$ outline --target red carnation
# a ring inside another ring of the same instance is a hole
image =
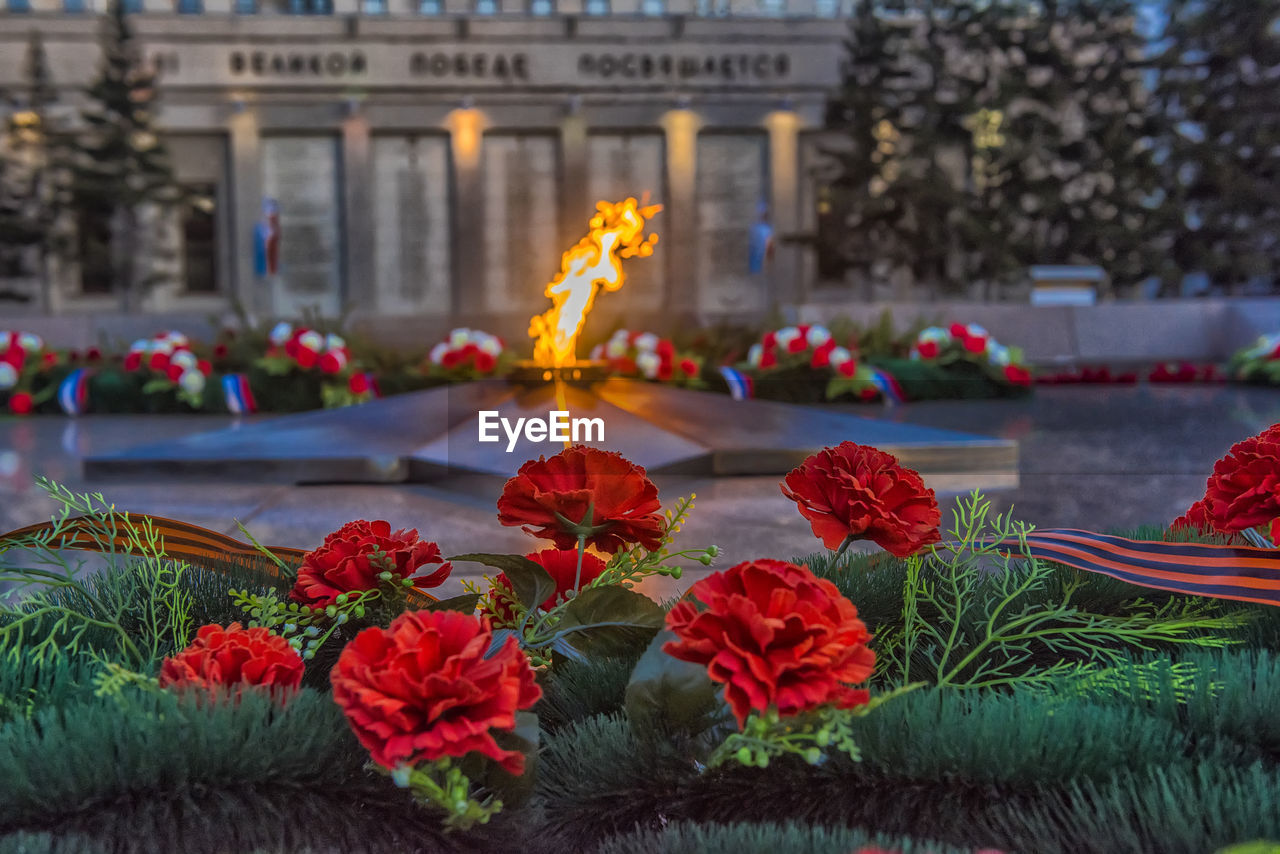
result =
[[[335,374],[339,372],[343,366],[343,361],[333,352],[326,352],[318,359],[318,366],[322,372],[329,374]]]
[[[551,539],[558,548],[575,548],[580,535],[586,535],[586,543],[610,555],[634,543],[652,551],[660,547],[665,527],[655,486],[643,469],[616,453],[583,446],[573,446],[551,457],[527,461],[506,484],[497,505],[499,522],[508,526],[522,526],[527,533]]]
[[[14,414],[23,415],[30,414],[34,408],[34,402],[32,396],[26,392],[19,391],[12,394],[9,399],[8,404],[9,408]]]
[[[451,564],[443,561],[436,543],[419,540],[416,529],[400,530],[392,533],[388,522],[357,520],[348,523],[326,536],[323,545],[305,555],[289,598],[313,607],[323,607],[334,603],[339,594],[371,590],[378,587],[380,573],[390,571],[397,580],[411,577],[422,566],[443,564],[430,574],[414,578],[414,586],[420,588],[436,587],[443,583],[451,571]]]
[[[673,374],[673,363],[668,359],[664,359],[660,362],[657,374],[657,379],[661,381],[666,381],[670,380]]]
[[[932,340],[928,340],[917,343],[917,351],[922,358],[931,359],[936,358],[939,352],[939,348],[937,342]]]
[[[315,366],[318,356],[315,350],[299,345],[295,349],[294,357],[299,366],[304,369],[309,369]]]
[[[453,611],[409,611],[396,618],[388,629],[374,627],[363,630],[343,649],[331,674],[334,697],[355,734],[377,764],[388,769],[477,752],[498,761],[509,773],[522,774],[525,757],[518,751],[499,748],[491,733],[515,729],[517,710],[531,707],[542,696],[532,669],[512,636],[490,655],[493,638],[489,620]]]
[[[766,351],[773,349],[777,343],[776,331],[770,331],[761,338],[762,349]]]
[[[837,345],[834,339],[828,339],[825,343],[815,348],[811,360],[811,367],[816,368],[827,367],[830,363],[830,355]]]
[[[790,340],[787,346],[788,352],[793,354],[802,352],[808,348],[808,343],[806,339],[803,335],[798,335]]]
[[[480,350],[476,352],[474,361],[476,369],[483,373],[487,373],[493,370],[496,366],[496,358],[491,354]]]
[[[142,361],[142,352],[134,351],[127,354],[124,360],[123,365],[124,370],[129,371],[136,371],[141,367]]]
[[[986,348],[987,340],[985,336],[971,336],[964,339],[964,346],[967,351],[973,353],[982,353]]]
[[[1011,364],[1004,367],[1004,376],[1009,383],[1020,386],[1027,386],[1031,385],[1032,378],[1030,372],[1025,368],[1021,366]]]
[[[555,606],[568,591],[583,589],[600,576],[607,566],[606,562],[595,554],[584,551],[579,584],[575,588],[575,581],[578,577],[577,553],[576,549],[545,549],[525,556],[546,570],[556,584],[556,591],[539,604],[541,609],[548,610]],[[495,626],[511,626],[514,616],[506,597],[501,598],[491,595],[491,603],[495,616]],[[494,580],[494,589],[501,585],[507,592],[513,589],[505,573],[500,573]]]
[[[968,328],[964,324],[954,323],[949,328],[949,332],[954,337],[963,339],[969,336]]]
[[[906,557],[939,540],[940,511],[932,489],[927,489],[917,472],[901,466],[894,456],[874,448],[846,441],[838,446],[825,449],[811,456],[786,476],[782,492],[797,503],[801,513],[811,524],[813,532],[829,550],[841,548],[847,539],[870,539],[897,557]]]
[[[855,376],[857,372],[857,362],[853,359],[848,359],[840,364],[837,369],[840,374],[846,377],[851,378]]]
[[[697,582],[667,616],[667,627],[680,638],[663,646],[665,652],[680,660],[706,665],[711,679],[725,685],[725,698],[741,728],[749,714],[774,708],[783,716],[797,715],[830,703],[847,710],[869,702],[868,691],[851,687],[866,680],[874,670],[875,654],[865,644],[871,638],[854,605],[828,580],[816,578],[807,568],[772,559],[742,563]],[[701,611],[691,598],[705,606]]]
[[[859,395],[862,400],[869,401],[877,399],[880,395],[880,391],[874,387],[864,387],[859,393]]]
[[[170,364],[170,355],[161,351],[151,354],[148,364],[149,368],[153,371],[160,372],[165,372]]]
[[[358,372],[351,375],[348,382],[350,392],[357,395],[364,394],[369,391],[369,383],[367,375],[364,373]]]
[[[685,358],[679,364],[681,371],[688,377],[694,377],[698,372],[698,366],[694,360]]]
[[[299,689],[304,672],[304,663],[298,652],[282,637],[263,627],[243,629],[238,622],[226,627],[212,624],[201,626],[192,644],[162,662],[159,682],[162,687],[193,688],[212,693],[220,686],[249,685],[275,689],[287,694]]]
[[[200,359],[197,363],[197,369],[206,377],[210,375],[212,371],[212,364],[207,360]]]
[[[673,359],[675,354],[673,343],[668,339],[660,339],[655,348],[655,354],[665,361]]]
[[[101,350],[97,347],[89,347],[86,353],[86,360],[92,362],[100,361],[103,357]]]
[[[42,355],[42,367],[46,369],[50,368],[56,365],[58,361],[58,357],[56,353],[52,352],[48,352]]]
[[[446,368],[452,368],[456,366],[461,359],[461,355],[459,351],[453,350],[449,350],[444,353],[441,358],[441,365]]]
[[[1174,530],[1209,531],[1213,530],[1213,525],[1207,514],[1207,511],[1203,499],[1192,504],[1184,514],[1173,521],[1170,527]]]
[[[1273,538],[1280,530],[1280,510],[1280,424],[1276,424],[1259,434],[1235,444],[1225,456],[1217,462],[1207,484],[1204,505],[1214,528],[1223,533],[1235,532],[1257,527],[1270,527]]]
[[[165,369],[165,373],[169,380],[176,382],[180,379],[185,370],[182,365],[170,362]]]
[[[213,352],[214,359],[224,359],[228,356],[229,350],[226,344],[221,343],[214,345]]]
[[[776,356],[771,349],[767,348],[762,351],[759,367],[763,369],[773,367],[777,362]]]

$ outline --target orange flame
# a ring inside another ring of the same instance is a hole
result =
[[[532,318],[529,333],[535,339],[534,362],[543,367],[561,367],[575,363],[576,341],[596,296],[598,285],[609,291],[616,291],[623,285],[625,278],[621,265],[622,259],[651,256],[659,236],[644,233],[646,220],[661,210],[661,205],[641,206],[634,197],[618,203],[597,202],[597,211],[589,222],[589,233],[562,256],[561,271],[545,289],[545,295],[553,301],[553,308]]]

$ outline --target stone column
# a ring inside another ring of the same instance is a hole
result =
[[[806,289],[801,279],[801,255],[797,247],[782,243],[781,236],[797,233],[799,226],[799,136],[800,118],[794,110],[784,109],[769,113],[764,122],[769,134],[770,203],[770,215],[775,237],[775,251],[771,274],[770,308],[796,304],[804,300]]]
[[[352,113],[342,124],[342,168],[343,220],[345,259],[343,274],[343,303],[362,310],[375,309],[373,208],[370,189],[374,183],[369,122],[359,111],[358,103],[350,106]]]
[[[695,274],[698,246],[696,201],[697,140],[702,119],[690,109],[675,109],[663,115],[662,124],[666,133],[666,198],[662,200],[664,208],[661,218],[660,244],[670,260],[668,270],[668,306],[672,312],[692,312],[697,304],[697,283]]]
[[[483,135],[485,124],[484,113],[472,108],[461,108],[450,113],[446,120],[451,138],[455,214],[454,218],[452,295],[455,314],[477,313],[485,308],[483,298],[485,237],[484,233],[483,186],[481,172]]]
[[[560,188],[559,235],[558,245],[566,249],[576,243],[581,237],[596,200],[589,197],[589,171],[587,137],[587,123],[574,104],[560,125],[561,184]]]
[[[229,236],[233,261],[231,281],[232,292],[246,309],[257,316],[270,311],[270,294],[265,291],[265,284],[259,281],[254,270],[254,228],[261,215],[262,195],[261,147],[257,115],[255,109],[240,102],[232,106],[233,111],[228,120],[230,197]]]

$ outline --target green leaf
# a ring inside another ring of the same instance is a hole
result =
[[[457,596],[430,602],[419,610],[436,612],[437,611],[456,611],[468,614],[474,613],[480,598],[479,594],[469,593]]]
[[[479,563],[502,570],[510,584],[517,600],[529,610],[536,608],[556,592],[556,582],[540,565],[529,559],[519,555],[476,553],[469,553],[448,558],[452,561],[466,561]]]
[[[141,390],[143,394],[149,394],[166,391],[175,387],[175,383],[166,378],[154,378],[147,381],[143,386]]]
[[[557,641],[553,648],[571,655],[578,653],[593,655],[624,655],[650,639],[653,631],[661,628],[665,620],[665,613],[657,603],[643,595],[619,586],[608,585],[584,590],[565,606],[563,615],[557,626]]]
[[[664,629],[656,635],[635,667],[625,693],[625,709],[632,722],[638,726],[665,726],[692,732],[702,731],[709,724],[711,713],[721,707],[718,687],[709,677],[705,666],[677,659],[663,651],[662,646],[678,637],[672,632]]]

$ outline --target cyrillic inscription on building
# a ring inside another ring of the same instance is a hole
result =
[[[790,59],[787,54],[754,53],[704,55],[706,56],[639,53],[584,53],[579,56],[578,71],[583,76],[602,79],[619,78],[627,79],[674,78],[685,80],[700,78],[727,81],[766,81],[786,78],[790,71]]]

